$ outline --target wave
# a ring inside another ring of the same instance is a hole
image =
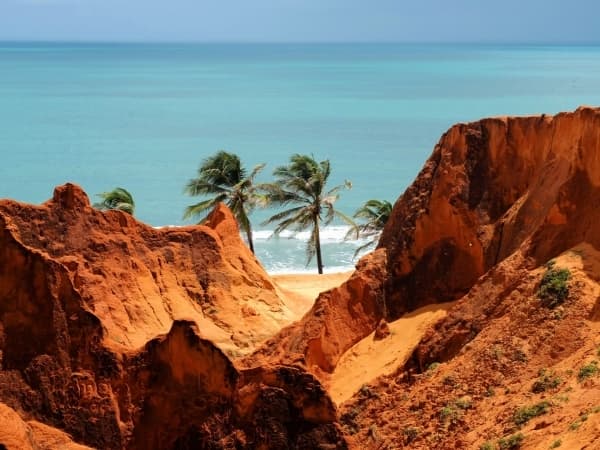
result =
[[[363,245],[370,240],[364,238],[354,239],[345,239],[350,227],[348,226],[328,226],[320,229],[320,236],[322,244],[344,243],[353,244],[357,246]],[[289,239],[307,242],[310,237],[310,231],[305,231],[295,232],[287,230],[280,233],[278,237],[274,235],[274,230],[257,230],[253,232],[253,237],[255,241],[264,241],[272,239]]]

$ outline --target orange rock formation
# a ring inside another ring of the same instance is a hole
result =
[[[600,247],[600,235],[592,225],[598,221],[600,214],[594,206],[599,197],[600,175],[600,110],[582,107],[575,112],[546,116],[492,118],[454,126],[444,134],[416,179],[395,204],[376,251],[361,260],[349,281],[335,290],[322,294],[311,311],[298,323],[292,325],[270,340],[256,353],[256,357],[304,364],[315,373],[331,373],[344,352],[373,331],[381,318],[391,321],[423,305],[459,299],[469,291],[478,278],[521,247],[530,267],[535,267],[584,240]]]
[[[574,112],[548,116],[485,119],[477,122],[457,125],[444,134],[416,180],[398,200],[376,251],[363,259],[347,283],[320,296],[312,310],[301,321],[286,328],[250,357],[300,363],[326,382],[336,380],[330,376],[347,350],[374,331],[381,317],[390,322],[424,305],[459,300],[443,319],[427,331],[408,359],[362,388],[343,406],[341,420],[354,448],[477,448],[486,443],[493,448],[548,448],[552,445],[575,449],[600,446],[600,403],[597,374],[584,379],[578,374],[587,367],[592,373],[598,358],[599,260],[600,233],[595,225],[599,222],[600,176],[600,109],[583,107]],[[543,306],[537,294],[544,264],[555,257],[557,266],[571,269],[570,294],[564,305],[555,310]],[[541,393],[531,387],[549,372],[559,381]],[[542,405],[543,417],[522,423],[517,418],[536,406]]]
[[[312,442],[325,442],[342,449],[346,445],[334,423],[336,409],[317,381],[312,376],[290,367],[275,366],[247,371],[237,369],[232,359],[248,351],[294,318],[259,264],[242,243],[233,215],[223,205],[213,212],[206,226],[154,230],[126,214],[118,211],[99,212],[91,208],[87,197],[79,187],[70,184],[56,188],[53,199],[41,206],[24,205],[13,201],[0,201],[0,401],[7,405],[6,422],[17,423],[14,411],[26,421],[19,425],[25,434],[36,420],[69,433],[77,442],[101,449],[152,449],[221,448],[281,448],[310,446]]]

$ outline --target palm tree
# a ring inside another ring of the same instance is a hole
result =
[[[254,184],[255,177],[266,164],[258,164],[249,175],[241,164],[239,157],[234,154],[223,151],[219,151],[214,155],[204,160],[198,170],[198,177],[189,180],[184,191],[191,196],[203,195],[212,197],[189,206],[185,209],[184,218],[195,216],[200,216],[200,223],[204,221],[209,212],[220,202],[226,203],[234,215],[242,231],[246,234],[250,250],[254,253],[252,229],[249,217],[250,212],[261,202],[261,197]]]
[[[111,191],[97,194],[103,201],[94,204],[93,206],[101,210],[109,210],[113,209],[123,211],[131,215],[134,215],[135,204],[132,196],[128,191],[121,187],[117,187]]]
[[[355,251],[354,258],[363,250],[376,242],[380,233],[391,215],[393,205],[389,201],[372,199],[365,202],[355,213],[353,217],[357,219],[365,219],[363,223],[354,225],[347,233],[346,238],[354,234],[356,238],[360,237],[373,238]]]
[[[269,218],[264,224],[279,223],[274,231],[275,236],[288,229],[297,232],[307,229],[311,229],[310,238],[307,245],[307,265],[316,253],[318,273],[323,274],[323,267],[320,238],[320,225],[329,225],[336,216],[351,224],[351,219],[335,209],[334,204],[339,196],[339,191],[345,188],[351,188],[351,183],[347,181],[326,192],[325,188],[331,169],[329,160],[318,162],[312,157],[307,155],[293,154],[288,165],[277,167],[273,173],[276,178],[276,182],[263,186],[269,203],[281,205],[293,204],[294,206]]]

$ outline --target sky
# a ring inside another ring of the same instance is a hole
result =
[[[600,43],[600,29],[597,25],[600,12],[600,2],[595,0],[308,0],[0,0],[0,40],[19,41],[135,41],[268,42],[484,42],[551,43]]]

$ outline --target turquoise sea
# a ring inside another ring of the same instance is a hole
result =
[[[442,133],[452,124],[492,115],[550,113],[573,109],[582,104],[600,105],[600,46],[399,45],[395,44],[146,44],[0,43],[0,196],[39,204],[50,197],[54,186],[69,181],[81,184],[94,200],[94,194],[122,185],[135,196],[138,219],[154,226],[181,225],[183,208],[196,200],[183,195],[183,187],[203,159],[222,148],[239,154],[248,168],[263,162],[268,164],[261,179],[267,181],[273,168],[286,162],[292,153],[311,153],[318,159],[330,159],[333,167],[331,185],[350,179],[354,189],[344,192],[337,206],[349,214],[370,197],[394,201],[413,179]],[[275,211],[258,211],[253,217],[257,232],[256,253],[270,272],[298,272],[316,269],[305,266],[305,234],[269,240],[270,230],[259,223]],[[343,241],[345,227],[338,225],[323,231],[326,270],[334,271],[353,267],[352,255],[358,243]]]

